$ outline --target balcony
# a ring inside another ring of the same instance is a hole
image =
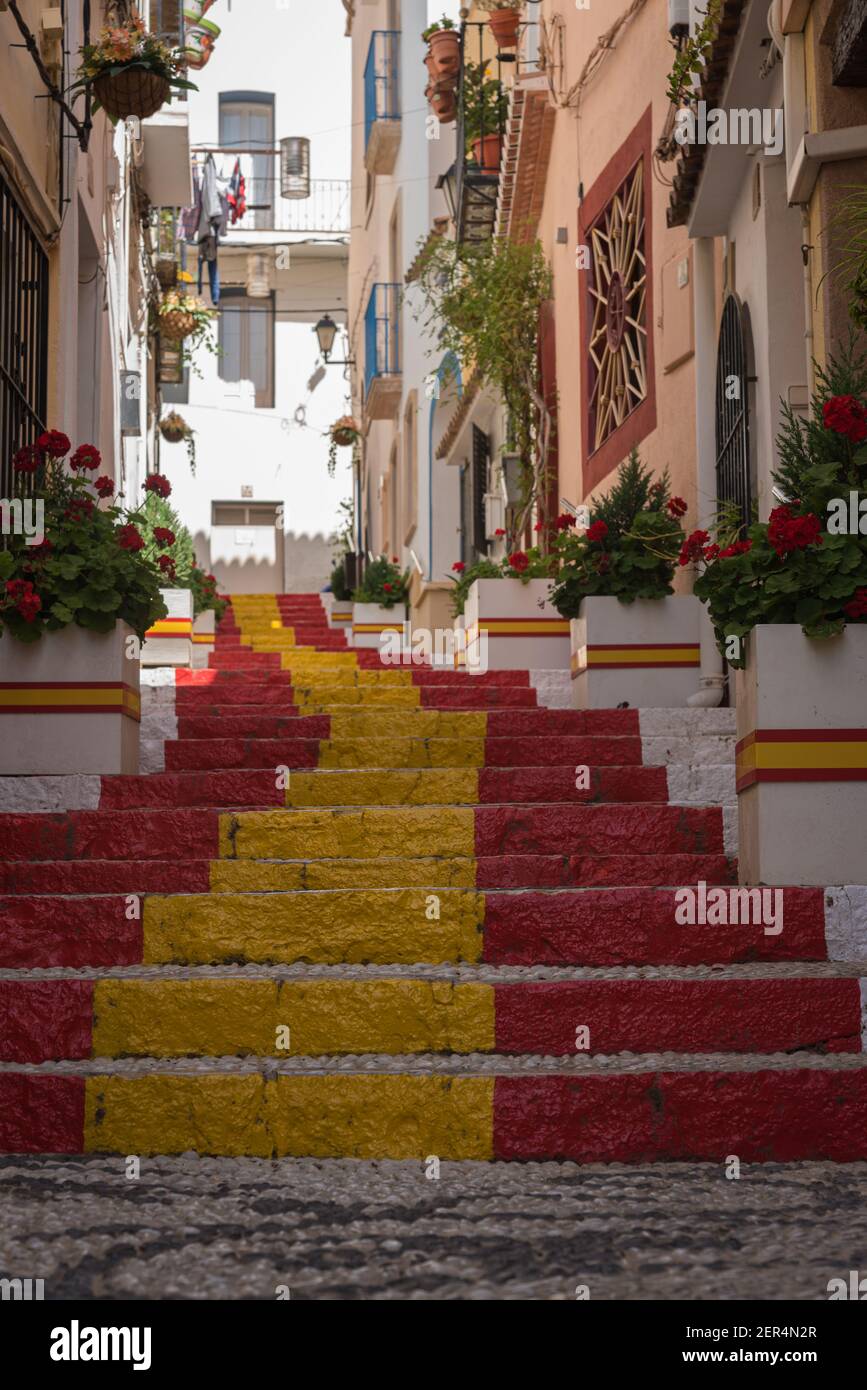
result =
[[[374,31],[371,37],[364,74],[365,140],[365,165],[370,174],[391,174],[394,169],[401,136],[401,125],[398,76],[399,33],[395,31]]]
[[[369,420],[391,419],[399,407],[402,390],[402,374],[400,354],[400,298],[401,286],[397,284],[376,284],[372,287],[365,314],[365,352],[364,371],[365,393],[365,413]]]
[[[461,28],[461,68],[459,84],[454,191],[454,217],[459,243],[481,244],[490,240],[493,235],[497,211],[501,161],[507,117],[507,100],[504,73],[508,57],[491,53],[490,31],[486,24],[465,22]]]
[[[231,245],[232,241],[265,240],[269,238],[249,237],[251,233],[285,233],[348,236],[350,229],[351,185],[349,180],[309,180],[307,197],[285,194],[280,164],[281,152],[279,148],[255,149],[221,146],[197,146],[193,148],[193,158],[201,168],[208,154],[214,154],[218,175],[225,180],[231,178],[237,161],[244,180],[245,202],[243,214],[234,221],[229,221],[226,244]]]

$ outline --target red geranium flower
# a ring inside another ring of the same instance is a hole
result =
[[[105,474],[94,480],[93,486],[100,498],[113,496],[114,490],[114,483],[112,479]]]
[[[667,504],[667,509],[673,518],[680,518],[687,512],[688,508],[685,500],[679,497],[671,497]]]
[[[852,598],[844,606],[843,612],[852,619],[858,619],[867,616],[867,588],[861,587],[856,590]]]
[[[747,553],[752,549],[752,541],[747,539],[735,542],[730,546],[718,552],[718,558],[730,558]],[[706,552],[704,558],[708,558]]]
[[[101,463],[101,454],[93,444],[84,444],[79,446],[69,461],[70,467],[73,471],[86,470],[97,470]]]
[[[844,436],[852,444],[861,443],[867,436],[867,410],[851,395],[844,395],[831,398],[823,404],[823,422],[826,428]]]
[[[721,553],[719,545],[714,543],[705,547],[703,551],[703,557],[706,562],[710,562],[719,557]]]
[[[51,540],[47,538],[43,538],[39,543],[31,547],[29,553],[32,555],[41,555],[50,551],[54,548]]]
[[[392,563],[397,564],[399,563],[399,557],[395,555],[391,556]]]
[[[807,513],[801,516],[794,515],[790,506],[785,504],[774,509],[770,514],[768,526],[768,540],[780,558],[795,550],[804,549],[813,544],[822,544],[821,523],[817,515],[813,513]]]
[[[505,529],[501,528],[497,528],[493,534],[497,537],[501,537],[506,535]]]
[[[167,555],[162,555],[158,557],[157,564],[162,571],[169,574],[173,579],[175,572],[175,568],[173,558]]]
[[[65,510],[64,514],[65,518],[75,523],[79,523],[92,517],[94,510],[94,503],[88,497],[74,497]]]
[[[452,569],[454,572],[461,573],[466,569],[465,563],[460,561],[453,564]]]
[[[704,546],[711,540],[708,532],[704,530],[696,530],[685,540],[679,555],[679,564],[683,566],[702,558]]]
[[[141,535],[135,526],[130,523],[119,528],[118,533],[118,542],[122,548],[132,551],[140,551],[144,546],[144,541]]]
[[[174,545],[176,538],[175,534],[169,528],[161,527],[154,527],[154,537],[158,544],[163,547],[169,547]]]
[[[383,590],[386,592],[392,592],[392,585],[387,582],[383,584]]]
[[[5,587],[7,595],[12,601],[16,602],[24,594],[32,591],[32,583],[19,579],[15,579],[7,581]]]
[[[528,568],[530,563],[529,558],[524,551],[517,551],[508,557],[508,564],[515,570],[519,572],[523,572]]]
[[[34,473],[40,465],[41,458],[37,449],[32,446],[25,446],[16,451],[12,461],[14,470],[21,473]]]
[[[569,529],[575,525],[575,517],[568,513],[563,513],[558,516],[556,520],[556,528],[561,531]]]
[[[143,487],[146,491],[155,493],[163,498],[167,498],[171,493],[171,485],[168,479],[160,474],[156,473],[148,476]]]
[[[32,591],[32,585],[28,587],[31,591],[21,596],[16,606],[19,614],[26,622],[31,623],[35,621],[42,606],[42,601],[40,595]]]
[[[55,430],[49,430],[40,435],[36,442],[36,447],[39,452],[53,459],[63,458],[69,451],[71,447],[71,441],[63,432]]]
[[[586,532],[587,539],[591,542],[602,542],[608,534],[609,529],[606,523],[602,520],[598,520],[589,527]]]

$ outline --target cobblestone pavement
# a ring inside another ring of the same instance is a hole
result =
[[[46,1280],[46,1299],[274,1299],[279,1285],[288,1286],[293,1299],[572,1300],[578,1284],[587,1284],[591,1299],[825,1300],[828,1280],[867,1267],[867,1163],[744,1166],[740,1180],[728,1180],[722,1166],[669,1164],[629,1168],[611,1165],[442,1163],[439,1180],[429,1180],[418,1163],[204,1158],[143,1159],[139,1180],[126,1178],[123,1158],[0,1159],[0,1273]]]

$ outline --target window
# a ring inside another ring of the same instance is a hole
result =
[[[1,496],[13,497],[12,456],[18,448],[31,442],[46,426],[48,347],[48,259],[9,185],[0,175],[0,246],[3,250],[0,266],[0,474]],[[15,487],[22,486],[20,474]]]
[[[219,323],[219,376],[226,382],[252,381],[255,387],[255,404],[257,408],[269,408],[274,406],[274,298],[249,298],[241,291],[223,290]]]
[[[589,249],[589,263],[580,266],[582,359],[581,368],[583,493],[589,492],[656,427],[654,372],[654,341],[651,182],[652,119],[649,107],[589,190],[578,210],[579,245]]]
[[[222,149],[243,151],[251,154],[250,160],[242,161],[247,185],[246,198],[249,214],[244,220],[244,227],[265,228],[274,226],[276,189],[274,143],[274,94],[250,92],[228,92],[219,95],[219,144]]]
[[[212,526],[259,527],[277,526],[280,507],[283,504],[266,502],[216,502],[212,503]]]
[[[485,555],[487,548],[485,518],[485,495],[488,491],[489,481],[490,443],[488,436],[474,424],[472,430],[472,548],[475,553]]]
[[[414,390],[409,393],[404,413],[403,448],[403,483],[401,491],[403,502],[403,516],[402,521],[404,544],[409,544],[415,532],[417,524],[417,418],[418,411],[417,394]]]

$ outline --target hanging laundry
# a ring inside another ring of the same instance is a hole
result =
[[[246,182],[241,167],[240,158],[236,158],[234,168],[228,183],[227,195],[230,212],[231,223],[233,226],[244,217],[246,210]]]

